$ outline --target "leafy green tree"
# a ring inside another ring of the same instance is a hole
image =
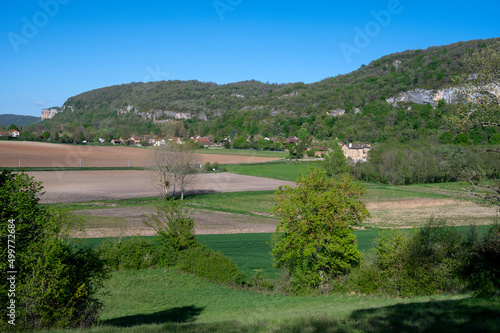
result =
[[[303,291],[323,285],[330,279],[348,272],[360,263],[362,256],[357,247],[356,238],[352,232],[352,226],[361,223],[369,214],[361,198],[364,193],[364,186],[353,183],[349,177],[343,176],[338,180],[326,178],[323,170],[312,168],[307,176],[302,175],[296,180],[297,186],[286,186],[279,189],[276,194],[273,212],[281,219],[271,240],[272,254],[276,267],[285,269],[290,274],[293,289],[298,292]]]
[[[15,174],[5,171],[0,176],[0,270],[2,275],[0,291],[0,304],[11,304],[14,299],[16,317],[14,326],[7,322],[13,318],[6,316],[11,311],[4,307],[1,312],[0,330],[16,329],[30,331],[43,328],[56,327],[84,327],[96,324],[101,304],[95,293],[101,288],[107,273],[96,252],[90,249],[76,249],[69,244],[70,233],[81,222],[74,217],[66,213],[39,206],[39,196],[42,192],[42,185],[23,173]],[[7,278],[15,276],[15,291]],[[6,277],[8,271],[16,271],[17,273],[9,273]]]
[[[41,134],[43,135],[41,135],[44,140],[48,140],[50,137],[50,132],[46,131]]]
[[[469,145],[470,143],[469,137],[464,133],[459,133],[455,138],[453,142],[455,144],[460,144]]]
[[[453,141],[452,134],[449,132],[444,132],[439,138],[439,142],[443,144],[451,144]]]
[[[494,134],[490,137],[489,142],[492,144],[500,144],[500,133],[496,133]]]
[[[8,126],[7,131],[11,130],[15,130],[19,131],[19,128],[14,124],[10,124],[12,125]]]
[[[350,169],[346,158],[339,144],[338,145],[338,140],[335,140],[329,144],[329,148],[328,153],[324,156],[323,167],[329,176],[336,176],[348,173]]]

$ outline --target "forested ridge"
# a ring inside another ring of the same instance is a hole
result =
[[[461,60],[465,54],[473,52],[500,39],[496,38],[487,40],[476,40],[429,48],[425,50],[409,50],[382,57],[348,74],[331,77],[316,83],[306,84],[300,82],[283,84],[258,82],[253,80],[221,85],[210,82],[188,81],[164,81],[145,83],[130,83],[93,90],[69,98],[65,103],[63,112],[37,126],[41,129],[56,130],[65,129],[70,137],[72,133],[80,133],[89,141],[98,136],[109,138],[127,137],[132,134],[179,135],[213,135],[217,137],[226,137],[232,133],[248,137],[260,135],[266,137],[296,135],[302,127],[319,141],[337,137],[344,141],[377,142],[395,141],[404,143],[415,140],[430,140],[436,142],[443,133],[451,131],[453,141],[460,133],[448,129],[444,118],[452,106],[442,102],[438,106],[409,103],[393,106],[385,100],[402,92],[418,89],[438,90],[453,86],[453,79],[462,72]],[[191,118],[180,121],[174,133],[167,133],[161,124],[152,120],[174,118],[174,113],[189,114]],[[476,130],[480,134],[466,133],[473,143],[488,143],[495,131]],[[344,109],[346,114],[336,117],[332,116],[332,110]],[[160,111],[171,111],[166,114]]]

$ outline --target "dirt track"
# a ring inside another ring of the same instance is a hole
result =
[[[124,170],[116,171],[85,171],[29,172],[29,176],[34,176],[36,181],[42,181],[45,193],[41,198],[41,203],[64,203],[86,201],[123,199],[159,196],[160,192],[155,185],[153,173],[146,171]],[[198,174],[189,189],[200,193],[214,193],[248,191],[275,190],[282,185],[293,185],[291,182],[225,173]]]
[[[143,167],[147,166],[148,156],[152,149],[118,146],[114,147],[106,146],[86,146],[63,144],[53,144],[37,142],[9,141],[0,141],[0,167],[39,167]],[[276,158],[245,156],[199,154],[200,164],[217,162],[221,164],[252,163],[271,161],[276,160]]]

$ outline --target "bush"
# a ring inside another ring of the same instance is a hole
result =
[[[231,260],[220,253],[198,243],[197,245],[181,252],[178,255],[177,264],[178,268],[185,272],[191,273],[203,278],[205,278],[213,282],[242,285],[246,282],[246,277]]]
[[[497,294],[500,289],[500,225],[496,224],[489,229],[487,233],[482,239],[479,237],[475,228],[470,231],[465,243],[466,254],[461,269],[461,276],[467,281],[469,289],[475,290],[478,296],[491,296]]]
[[[208,172],[213,170],[212,166],[210,162],[206,162],[204,166],[205,171],[207,171]]]
[[[168,199],[163,201],[156,206],[157,212],[149,217],[144,222],[146,225],[151,226],[156,229],[158,242],[162,245],[164,252],[171,253],[187,249],[196,243],[194,232],[194,220],[189,216],[189,212],[182,200]]]
[[[352,272],[347,279],[346,287],[351,290],[364,293],[373,293],[380,292],[404,296],[429,295],[446,292],[458,292],[468,290],[474,290],[479,296],[494,295],[500,287],[500,229],[499,225],[494,225],[484,237],[480,237],[475,228],[471,228],[467,237],[463,237],[455,228],[446,226],[442,220],[431,219],[426,226],[407,236],[397,230],[383,231],[377,241],[373,252],[374,256],[372,262],[366,262],[359,268]]]
[[[143,237],[132,237],[122,242],[118,242],[114,243],[108,242],[103,243],[99,249],[99,253],[101,258],[106,264],[110,268],[114,270],[133,270],[144,269],[154,267],[163,262],[159,248],[150,241]]]
[[[68,242],[69,234],[81,221],[69,214],[40,206],[38,196],[41,192],[43,186],[24,173],[15,174],[5,171],[0,176],[0,237],[1,255],[0,269],[5,275],[7,271],[17,271],[14,291],[9,291],[10,285],[7,277],[3,275],[0,289],[0,304],[10,304],[11,299],[15,299],[16,311],[15,326],[8,323],[7,308],[3,308],[0,323],[0,330],[18,329],[30,331],[43,328],[58,327],[81,327],[90,326],[96,323],[101,305],[95,294],[102,286],[107,274],[104,264],[92,249],[74,249]],[[15,244],[15,253],[8,253],[9,246]],[[15,298],[10,297],[15,292]]]

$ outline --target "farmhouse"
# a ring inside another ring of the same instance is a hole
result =
[[[16,130],[13,129],[8,131],[9,132],[9,136],[12,137],[18,137],[20,134],[20,132]]]
[[[351,159],[355,162],[355,163],[359,161],[364,162],[366,161],[368,157],[368,153],[371,149],[371,145],[368,143],[352,143],[346,144],[342,142],[339,142],[339,144],[342,148],[342,150],[346,158]]]
[[[214,146],[214,145],[209,139],[205,138],[198,138],[200,139],[196,139],[195,142],[203,144],[203,147],[206,148],[211,147],[209,146]]]

